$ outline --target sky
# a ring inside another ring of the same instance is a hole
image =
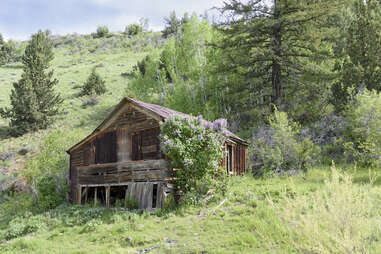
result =
[[[48,29],[54,34],[58,34],[62,35],[71,33],[88,34],[95,31],[98,26],[105,25],[112,31],[123,31],[126,25],[138,22],[140,18],[149,18],[149,29],[156,31],[161,30],[164,24],[164,17],[168,17],[170,12],[174,10],[178,16],[182,16],[183,12],[202,14],[208,11],[210,17],[216,14],[216,11],[209,10],[215,6],[219,7],[223,4],[223,0],[1,0],[0,11],[0,32],[6,40],[10,39],[17,40],[25,40],[29,39],[31,35],[40,29],[44,30]]]

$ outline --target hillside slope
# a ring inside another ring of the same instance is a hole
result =
[[[17,138],[10,137],[7,133],[7,120],[0,118],[0,170],[7,172],[23,167],[25,160],[38,151],[42,140],[48,133],[58,130],[71,133],[79,138],[86,136],[125,95],[130,77],[128,75],[134,65],[147,54],[159,49],[164,42],[159,33],[147,33],[133,37],[118,33],[114,33],[107,38],[94,38],[90,35],[72,35],[51,37],[55,46],[54,51],[55,57],[51,65],[55,75],[59,82],[57,89],[64,99],[62,114],[58,116],[58,120],[48,129],[33,133],[29,133]],[[107,93],[98,98],[99,103],[93,106],[85,104],[90,103],[88,98],[79,96],[79,88],[85,82],[93,67],[97,67],[97,72],[106,80]],[[9,106],[9,96],[13,87],[12,83],[18,81],[22,72],[22,63],[15,63],[0,67],[0,107]],[[23,149],[28,152],[25,156],[18,152]]]

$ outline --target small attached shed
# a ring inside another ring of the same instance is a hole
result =
[[[159,136],[160,132],[160,122],[173,115],[188,116],[185,114],[157,105],[144,102],[129,98],[124,98],[97,128],[88,136],[67,151],[70,156],[69,189],[69,198],[71,202],[79,204],[91,202],[100,202],[108,207],[116,204],[117,200],[128,198],[136,200],[140,209],[161,208],[166,197],[175,191],[173,183],[173,171],[167,158],[161,153]],[[239,175],[247,172],[247,142],[229,131],[227,133],[228,139],[224,145],[226,155],[221,163],[225,167],[228,174]]]

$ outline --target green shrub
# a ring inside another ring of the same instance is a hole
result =
[[[64,133],[59,131],[51,134],[43,140],[42,148],[39,154],[28,161],[25,169],[22,173],[28,184],[31,187],[35,204],[42,210],[50,209],[54,208],[65,201],[67,192],[67,181],[69,169],[68,168],[69,161],[65,149],[77,141],[78,139],[77,133],[71,132],[66,132]]]
[[[137,24],[131,24],[127,26],[126,25],[125,32],[126,34],[130,36],[132,36],[140,34],[143,32],[143,29],[141,25]]]
[[[183,192],[194,191],[203,187],[209,189],[212,177],[219,173],[219,163],[223,156],[223,144],[225,136],[224,132],[226,125],[226,120],[220,119],[212,123],[203,120],[201,115],[197,118],[192,116],[188,117],[175,116],[169,118],[161,124],[161,132],[160,136],[161,142],[161,147],[163,151],[171,160],[172,166],[183,170],[176,171],[177,180],[177,184]]]
[[[135,200],[131,198],[126,198],[124,201],[124,206],[129,209],[132,210],[138,209],[139,208],[139,204],[138,201]]]
[[[43,176],[39,181],[37,185],[38,193],[39,191],[38,202],[39,208],[43,210],[47,210],[52,209],[56,207],[65,201],[65,194],[67,190],[66,185],[58,192],[57,191],[57,185],[56,178],[55,180],[54,176],[51,176],[47,175],[49,176]]]
[[[107,90],[106,89],[105,82],[101,77],[96,71],[96,68],[93,68],[87,80],[81,89],[81,95],[100,95],[104,94]]]
[[[353,101],[347,109],[345,113],[346,119],[348,123],[345,135],[345,153],[349,159],[354,159],[363,165],[381,167],[381,94],[374,91],[363,90],[365,91],[356,95]]]
[[[96,31],[96,35],[95,33],[94,38],[100,38],[105,37],[109,34],[109,30],[107,26],[98,26],[97,30]]]
[[[275,174],[291,173],[295,173],[299,170],[306,170],[317,157],[319,149],[309,138],[300,136],[300,126],[296,123],[288,119],[287,113],[278,111],[276,108],[273,116],[269,116],[269,126],[266,128],[260,131],[254,136],[253,141],[250,147],[251,163],[255,174],[260,175],[277,173]]]
[[[22,236],[26,234],[35,232],[41,228],[45,226],[43,221],[43,217],[42,215],[38,216],[34,216],[30,213],[26,212],[23,216],[18,216],[14,218],[14,219],[10,221],[4,235],[7,240]]]

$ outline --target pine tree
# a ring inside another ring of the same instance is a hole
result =
[[[324,77],[318,72],[322,69],[316,67],[327,53],[323,46],[325,33],[324,23],[332,12],[341,4],[340,0],[305,1],[291,0],[251,0],[247,1],[231,0],[220,9],[224,17],[223,21],[217,25],[224,37],[218,46],[222,49],[223,60],[217,71],[225,76],[237,74],[226,82],[225,87],[218,90],[229,90],[229,101],[226,105],[237,105],[238,114],[243,111],[242,103],[248,105],[247,110],[263,106],[270,108],[274,105],[283,110],[291,109],[295,101],[296,92],[300,93],[303,88],[303,97],[312,97],[319,92],[324,91],[324,88],[308,87],[311,81],[306,79],[315,79]],[[242,91],[245,91],[246,95],[242,96]],[[305,103],[310,102],[304,98]]]
[[[355,0],[351,9],[353,9],[346,15],[349,16],[349,23],[343,32],[337,52],[338,59],[335,68],[339,76],[338,82],[332,86],[332,102],[335,106],[337,111],[343,111],[347,103],[350,98],[362,89],[381,91],[381,69],[380,65],[381,61],[381,9],[380,2],[376,0]]]
[[[54,87],[58,84],[58,80],[53,77],[53,70],[48,71],[50,62],[54,57],[52,44],[46,32],[40,31],[33,35],[31,40],[27,46],[24,54],[22,58],[23,68],[23,72],[19,81],[13,84],[13,89],[10,96],[11,107],[0,109],[1,116],[10,120],[10,127],[13,135],[20,135],[27,132],[45,128],[53,122],[54,118],[60,111],[59,107],[63,101],[60,96],[54,91]]]
[[[87,80],[83,86],[82,87],[81,95],[99,95],[103,94],[107,91],[105,86],[105,82],[101,77],[96,71],[96,68],[93,68]]]
[[[171,15],[167,18],[165,18],[165,27],[163,31],[162,31],[164,39],[165,38],[167,38],[173,35],[174,35],[178,34],[181,28],[181,20],[176,16],[176,12],[174,11],[173,11],[169,14]]]

